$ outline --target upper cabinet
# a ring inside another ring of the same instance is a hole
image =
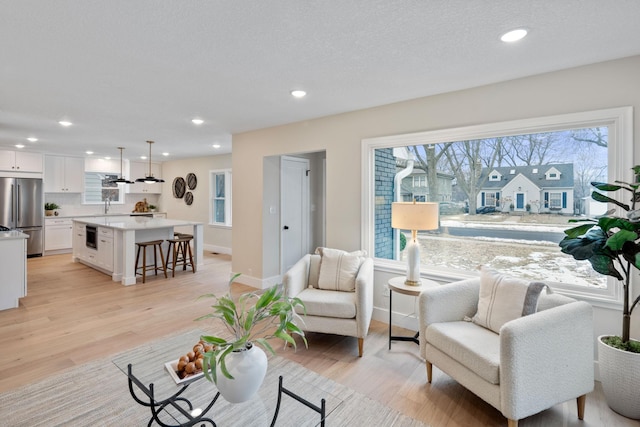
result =
[[[136,183],[127,185],[127,193],[162,194],[162,184],[160,183],[149,184],[141,183]],[[129,174],[128,179],[135,181],[136,179],[146,177],[149,172],[149,163],[145,162],[129,161]],[[162,173],[161,164],[151,162],[151,172],[155,178],[162,178]]]
[[[18,151],[4,151],[0,151],[0,170],[4,171],[23,172],[30,172],[43,173],[43,167],[42,154]]]
[[[47,155],[45,157],[44,186],[44,192],[58,193],[63,192],[76,193],[80,193],[84,191],[84,174],[85,162],[84,158],[76,157],[53,156]]]

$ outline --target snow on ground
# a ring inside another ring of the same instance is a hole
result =
[[[468,271],[482,264],[489,266],[504,273],[531,280],[557,282],[593,288],[606,288],[606,278],[593,270],[588,261],[576,261],[569,255],[562,253],[558,245],[552,242],[480,237],[473,238],[429,233],[419,234],[418,239],[421,246],[421,264]],[[490,229],[517,230],[548,232],[561,232],[570,227],[564,217],[564,224],[543,224],[519,223],[517,217],[510,220],[507,216],[502,218],[502,222],[489,224],[484,222],[462,221],[451,219],[441,220],[441,226],[458,227],[470,227]]]

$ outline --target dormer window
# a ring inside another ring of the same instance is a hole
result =
[[[489,181],[493,181],[493,182],[501,180],[502,176],[500,173],[494,170],[489,174]]]
[[[552,167],[552,168],[548,170],[545,174],[546,179],[549,180],[560,180],[561,174],[557,169]]]
[[[510,172],[511,175],[515,175],[516,171],[515,169],[511,169]]]
[[[536,168],[535,167],[532,171],[533,174],[537,174],[538,173],[538,169]]]

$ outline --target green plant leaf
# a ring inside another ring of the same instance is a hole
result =
[[[597,201],[600,202],[607,203],[611,203],[615,204],[620,207],[626,211],[629,211],[630,209],[629,205],[620,202],[595,191],[593,191],[591,195],[592,199]]]
[[[224,376],[230,379],[234,379],[235,378],[231,375],[226,366],[226,359],[227,355],[233,351],[233,346],[229,346],[221,353],[218,359],[220,369]]]
[[[620,251],[625,243],[631,241],[631,242],[635,241],[638,237],[637,233],[630,231],[622,229],[617,232],[609,237],[606,243],[606,246],[613,251]]]
[[[596,224],[592,222],[590,223],[581,225],[564,231],[565,234],[570,238],[576,238],[583,235],[596,225]]]
[[[597,182],[591,182],[590,184],[597,189],[601,191],[616,191],[622,188],[621,186],[607,183]]]
[[[199,338],[202,340],[210,344],[218,345],[218,346],[227,344],[227,341],[222,338],[214,336],[210,336],[204,335]]]
[[[270,353],[275,355],[275,351],[265,338],[257,338],[254,340],[257,344],[258,343],[264,348],[270,352]]]
[[[563,253],[571,255],[577,260],[586,260],[603,249],[606,245],[607,235],[599,228],[591,228],[584,236],[575,238],[565,237],[559,244]]]
[[[627,241],[623,243],[622,252],[624,259],[631,263],[635,268],[640,270],[640,246],[638,243],[631,241]]]

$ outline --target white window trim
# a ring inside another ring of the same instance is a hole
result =
[[[210,190],[209,201],[209,225],[212,226],[222,228],[232,228],[232,195],[231,191],[232,187],[232,169],[218,169],[209,171]],[[225,174],[225,222],[223,223],[214,221],[215,215],[213,204],[215,197],[215,175]]]
[[[375,216],[374,185],[374,155],[376,149],[389,148],[477,139],[483,139],[499,136],[506,136],[537,133],[575,128],[607,126],[609,130],[608,171],[608,181],[621,180],[630,182],[633,178],[631,169],[633,165],[633,106],[615,108],[502,122],[381,137],[368,138],[361,140],[361,210],[362,214],[361,229],[361,247],[371,254],[375,254],[374,237]],[[607,290],[587,289],[575,286],[568,286],[559,284],[553,287],[559,292],[573,297],[590,301],[595,305],[619,309],[622,302],[621,286],[611,277],[607,277]],[[405,262],[375,258],[376,269],[395,272],[402,274],[406,269]],[[453,281],[477,275],[470,271],[468,275],[446,271],[429,271],[429,277],[435,280]],[[638,279],[634,275],[633,284]]]

